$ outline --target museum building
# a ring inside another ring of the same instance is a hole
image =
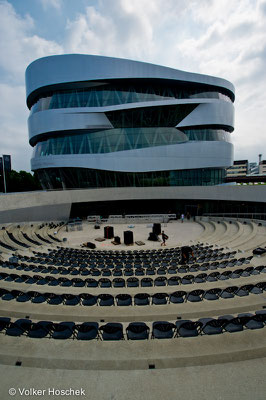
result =
[[[26,71],[26,87],[27,105],[30,111],[28,122],[29,142],[33,149],[31,167],[37,174],[44,189],[54,189],[125,187],[176,186],[195,186],[218,185],[224,182],[227,167],[233,164],[233,148],[231,137],[234,127],[234,86],[226,80],[211,76],[187,72],[142,62],[101,56],[70,54],[40,58],[30,64]]]

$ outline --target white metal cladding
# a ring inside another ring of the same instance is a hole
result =
[[[234,108],[233,104],[222,100],[216,100],[214,101],[205,102],[200,104],[186,117],[176,126],[179,128],[184,127],[188,127],[210,125],[226,125],[232,127],[234,126]]]
[[[37,91],[64,90],[68,84],[67,88],[88,87],[96,81],[102,81],[116,79],[157,79],[161,83],[168,80],[185,83],[206,84],[228,90],[234,95],[234,86],[226,80],[206,75],[195,74],[161,66],[129,60],[98,56],[73,54],[47,57],[35,61],[26,69],[26,84],[27,100]],[[42,156],[36,157],[31,160],[32,169],[63,167],[84,168],[113,171],[139,172],[175,170],[206,168],[223,168],[232,165],[233,159],[233,147],[231,143],[222,141],[192,141],[190,142],[107,153],[93,154],[71,154]],[[155,100],[135,103],[119,104],[102,107],[89,107],[50,109],[36,112],[31,114],[28,121],[30,144],[35,145],[39,139],[45,140],[47,135],[63,135],[71,131],[80,134],[84,130],[100,130],[114,128],[105,113],[112,111],[149,107],[192,104],[196,105],[195,109],[175,127],[180,128],[202,127],[208,129],[208,126],[227,126],[233,129],[234,123],[234,107],[232,102],[221,99],[198,97],[187,99],[175,99]]]
[[[167,79],[188,82],[207,84],[225,88],[234,93],[234,86],[227,80],[211,76],[182,71],[167,67],[141,62],[124,59],[91,55],[70,54],[66,55],[51,56],[38,59],[29,65],[26,71],[26,94],[27,98],[33,92],[38,89],[52,85],[67,83],[81,82],[110,79],[125,79],[144,78]]]
[[[121,151],[113,153],[61,155],[40,157],[36,157],[31,160],[33,170],[45,168],[62,167],[68,167],[85,168],[114,171],[133,172],[160,171],[170,170],[225,167],[229,165],[233,158],[233,145],[227,142],[209,141],[197,141],[163,146],[151,147],[133,150]]]
[[[62,109],[56,109],[46,110],[32,114],[28,120],[29,138],[31,145],[35,136],[47,133],[60,131],[61,133],[65,131],[72,130],[77,131],[81,129],[107,129],[114,128],[104,113],[110,111],[148,107],[164,106],[186,104],[195,104],[199,106],[194,110],[177,125],[177,127],[188,127],[198,125],[219,125],[234,126],[234,108],[233,104],[222,100],[214,99],[190,99],[188,100],[175,100],[157,101],[134,103],[104,107],[86,107]]]
[[[67,109],[55,109],[38,112],[31,115],[28,120],[29,139],[31,144],[34,137],[41,135],[59,131],[63,134],[73,130],[77,131],[87,129],[92,130],[99,129],[107,129],[114,128],[104,113],[96,112],[88,112],[82,108],[69,108]]]

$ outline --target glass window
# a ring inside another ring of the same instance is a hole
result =
[[[171,82],[167,81],[162,82],[159,80],[154,81],[145,80],[145,83],[141,80],[133,82],[129,80],[121,80],[121,81],[105,83],[105,84],[88,88],[63,90],[50,92],[35,99],[31,112],[41,111],[47,109],[78,107],[99,107],[139,102],[145,102],[157,100],[200,98],[216,98],[228,101],[234,101],[234,95],[225,89],[207,85],[199,84]]]
[[[106,171],[81,168],[51,168],[36,171],[44,189],[69,188],[90,188],[113,187],[125,187],[170,186],[196,186],[217,185],[224,182],[225,174],[225,169],[207,169],[183,170],[163,171],[141,172],[139,173]]]

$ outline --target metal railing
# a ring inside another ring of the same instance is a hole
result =
[[[244,213],[238,212],[240,213],[204,213],[203,216],[214,217],[226,218],[245,219],[249,219],[254,220],[252,219],[261,220],[266,220],[266,213]]]

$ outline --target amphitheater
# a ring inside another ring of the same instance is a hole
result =
[[[265,338],[266,306],[266,254],[259,256],[252,255],[255,248],[266,246],[266,222],[258,219],[202,216],[182,222],[168,215],[147,215],[137,218],[122,216],[102,220],[97,216],[69,223],[65,220],[36,221],[2,222],[0,231],[1,329],[0,367],[2,379],[1,398],[52,398],[125,399],[257,399],[265,399],[265,369],[266,343]],[[159,223],[169,237],[164,248],[161,241],[156,242],[147,240],[154,223]],[[187,244],[193,248],[195,257],[186,265],[180,264],[180,247]],[[104,238],[104,226],[113,226],[115,236],[121,237],[121,244],[113,244],[113,239]],[[135,242],[131,245],[124,245],[123,233],[129,230],[133,232]],[[94,250],[82,246],[88,241],[97,245]],[[99,224],[99,229],[95,229],[95,223]]]

